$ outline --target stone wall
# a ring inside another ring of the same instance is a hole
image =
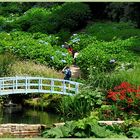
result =
[[[8,135],[12,135],[16,137],[38,137],[40,135],[42,130],[46,128],[46,125],[36,124],[0,124],[0,136]]]

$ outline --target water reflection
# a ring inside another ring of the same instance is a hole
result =
[[[0,121],[1,125],[3,123],[19,123],[36,124],[51,124],[61,122],[61,120],[59,116],[57,115],[52,114],[41,111],[38,111],[33,109],[29,109],[21,108],[20,111],[18,107],[18,111],[15,109],[8,107],[3,107],[5,108],[0,108]]]

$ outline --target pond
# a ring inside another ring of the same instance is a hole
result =
[[[63,121],[62,118],[61,119],[59,115],[58,115],[45,112],[32,109],[19,108],[3,107],[5,108],[0,107],[0,124],[7,123],[17,123],[34,124],[47,124],[52,125],[50,124],[61,122]]]

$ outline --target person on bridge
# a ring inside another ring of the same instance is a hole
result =
[[[71,72],[70,67],[66,66],[67,67],[63,67],[65,68],[61,71],[63,72],[65,76],[64,75],[64,80],[70,80],[71,76]]]
[[[64,80],[70,80],[71,76],[71,71],[69,66],[68,66],[64,67],[65,68],[61,71],[64,73]],[[65,82],[68,83],[68,91],[70,89],[70,85],[69,82]]]

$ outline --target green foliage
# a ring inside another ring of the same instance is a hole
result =
[[[34,4],[35,3],[29,3],[15,2],[14,3],[8,2],[4,3],[6,2],[1,2],[0,5],[1,9],[0,7],[0,15],[3,15],[4,17],[17,16],[21,15],[23,13],[27,10],[31,8]]]
[[[135,63],[130,63],[135,65],[131,68],[132,67],[128,68],[126,64],[125,66],[124,63],[121,63],[121,65],[117,65],[117,66],[114,72],[108,73],[104,71],[99,71],[92,67],[90,67],[88,78],[87,82],[86,80],[87,85],[88,85],[95,89],[97,87],[98,87],[105,90],[113,88],[115,86],[120,84],[121,82],[126,81],[130,83],[135,85],[139,85],[140,81],[139,78],[140,80],[140,65],[139,63],[133,64]],[[125,67],[126,65],[126,69]]]
[[[98,91],[98,90],[93,91],[90,89],[86,88],[84,89],[77,95],[76,96],[64,97],[62,99],[57,107],[58,113],[62,114],[67,117],[72,117],[81,118],[89,114],[91,110],[92,110],[101,106],[103,102],[104,98],[105,97],[103,93]]]
[[[89,19],[90,15],[90,11],[89,6],[83,3],[76,3],[78,4],[72,3],[65,3],[60,6],[55,6],[51,8],[46,9],[44,8],[33,8],[24,13],[25,14],[21,16],[13,23],[15,24],[15,28],[18,28],[24,31],[34,32],[51,33],[56,33],[60,31],[61,30],[68,30],[72,31],[75,30],[81,26],[81,22],[82,22],[82,26],[85,24],[87,19]]]
[[[140,9],[139,8],[139,4],[137,3],[132,2],[130,3],[109,3],[107,7],[106,8],[106,12],[108,16],[111,20],[119,22],[120,21],[129,22],[127,21],[135,23],[139,28],[140,26],[139,13]]]
[[[88,74],[90,66],[91,67],[94,67],[95,70],[104,71],[110,71],[114,69],[116,67],[117,63],[122,62],[132,62],[136,61],[137,58],[135,54],[129,50],[133,47],[132,46],[134,39],[132,38],[129,39],[123,40],[118,40],[110,42],[103,42],[97,41],[94,43],[90,44],[84,49],[80,52],[77,59],[77,63],[80,67],[83,72],[87,72]],[[110,63],[111,60],[115,60],[115,63]]]
[[[36,32],[40,32],[43,31],[41,32],[46,33],[46,25],[47,27],[46,21],[49,15],[50,15],[50,11],[45,9],[46,8],[33,8],[31,9],[26,12],[25,13],[25,14],[19,17],[15,22],[17,26],[20,26],[21,30],[26,31]]]
[[[33,95],[35,94],[30,94],[30,96],[29,94],[25,100],[24,98],[24,105],[29,106],[27,107],[31,107],[41,110],[45,110],[43,111],[47,110],[49,113],[49,111],[52,112],[56,112],[56,108],[55,107],[61,99],[61,96],[59,95],[52,95],[46,94],[48,95],[44,94],[39,95],[41,94]]]
[[[22,9],[21,4],[22,3],[17,2],[19,3],[14,2],[16,3],[10,3],[12,2],[6,3],[2,2],[4,3],[0,3],[0,8],[1,6],[0,11],[0,15],[6,16],[10,16],[8,15],[13,14],[20,13]]]
[[[133,24],[121,22],[121,23],[110,22],[100,23],[98,22],[87,26],[85,30],[86,33],[90,35],[94,36],[99,40],[110,41],[114,40],[118,38],[121,39],[125,39],[136,36],[139,37],[140,35],[140,30],[136,28],[135,28]]]
[[[2,77],[6,76],[10,73],[11,67],[11,66],[14,62],[14,57],[8,54],[4,54],[2,55],[1,53],[0,58],[0,77]]]
[[[60,25],[62,29],[67,29],[71,30],[71,31],[76,29],[80,27],[81,25],[81,21],[82,23],[82,27],[86,22],[86,20],[90,18],[90,10],[88,6],[89,5],[87,5],[83,3],[64,3],[62,6],[62,7],[57,10],[51,13],[53,13],[53,18],[51,19],[55,20],[53,19],[55,16],[56,21],[58,24],[59,27]],[[57,20],[56,18],[57,16]]]
[[[77,34],[73,34],[70,39],[67,43],[70,45],[72,45],[75,51],[79,51],[85,48],[90,44],[95,44],[99,42],[97,41],[114,41],[120,39],[125,40],[123,39],[127,39],[131,37],[136,37],[134,43],[133,41],[133,46],[135,46],[137,47],[140,46],[140,39],[139,41],[140,34],[140,30],[134,27],[134,25],[129,23],[124,23],[106,22],[104,23],[100,22],[96,22],[93,24],[88,24],[88,26],[83,31],[83,32]],[[136,52],[138,50],[136,47]]]
[[[120,136],[112,132],[104,127],[101,127],[98,123],[96,118],[91,116],[92,117],[85,118],[81,120],[68,122],[65,123],[64,126],[60,126],[55,128],[51,128],[50,130],[45,130],[42,134],[43,137],[50,138],[87,138],[91,137],[98,138],[116,137],[116,138]]]
[[[57,46],[59,38],[55,36],[51,35],[47,35],[39,33],[29,34],[31,33],[19,32],[12,32],[8,34],[3,32],[4,33],[0,33],[0,40],[1,38],[0,44],[1,52],[4,52],[5,50],[19,57],[20,58],[33,60],[44,64],[48,64],[48,65],[57,69],[62,69],[65,65],[73,63],[72,62],[72,57],[68,54],[67,50]]]
[[[140,127],[131,127],[127,133],[127,136],[130,138],[140,138]]]
[[[95,89],[95,88],[99,87],[98,88],[104,89],[102,90],[106,90],[110,88],[111,88],[117,84],[118,84],[122,81],[123,77],[120,77],[122,76],[118,73],[107,73],[103,71],[99,71],[94,69],[95,68],[90,68],[90,72],[89,73],[87,83],[86,81],[87,85],[88,85]]]
[[[66,30],[67,29],[64,29],[60,30],[57,34],[57,35],[60,39],[60,43],[62,44],[68,40],[70,36],[71,36],[70,31]]]

